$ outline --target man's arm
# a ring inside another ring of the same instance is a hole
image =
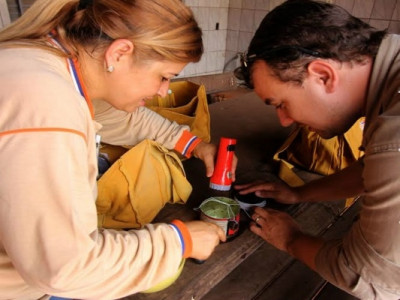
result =
[[[336,173],[308,183],[295,189],[297,190],[299,202],[317,202],[343,199],[359,195],[363,192],[363,183],[362,179],[363,161],[361,159],[348,167]]]
[[[300,187],[293,187],[281,182],[258,182],[260,181],[234,186],[241,194],[246,194],[254,192],[259,197],[268,198],[272,198],[281,203],[290,204],[305,202],[317,202],[338,200],[360,195],[363,191],[363,183],[362,179],[363,161],[359,160],[352,165],[332,175],[321,178],[310,182]]]

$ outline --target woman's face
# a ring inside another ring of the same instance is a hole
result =
[[[137,62],[129,61],[131,62],[118,63],[112,73],[107,74],[105,82],[106,86],[104,100],[116,108],[128,112],[133,112],[139,107],[145,105],[145,101],[152,98],[155,95],[166,96],[168,91],[170,80],[181,72],[187,63],[181,63],[165,61],[157,61]]]

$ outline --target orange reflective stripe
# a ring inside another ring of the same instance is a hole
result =
[[[66,61],[67,68],[71,76],[75,86],[77,90],[85,99],[89,109],[92,119],[94,119],[94,110],[92,102],[89,96],[85,85],[82,76],[79,63],[76,58],[68,58],[67,56]],[[55,47],[60,49],[64,51],[65,53],[70,54],[66,49],[56,38],[57,33],[54,30],[49,36],[49,40]]]
[[[171,222],[172,225],[175,225],[181,235],[180,238],[182,238],[181,243],[182,241],[183,252],[182,257],[187,258],[191,257],[193,248],[193,243],[190,232],[189,231],[187,227],[182,221],[176,219]]]
[[[80,83],[82,89],[83,95],[87,103],[89,110],[91,114],[92,119],[94,119],[94,110],[93,105],[91,99],[90,99],[85,85],[83,80],[82,75],[80,68],[80,66],[76,59],[73,59],[72,61],[76,70],[77,76]]]
[[[196,136],[195,136],[190,132],[186,130],[182,132],[182,134],[177,143],[176,144],[174,149],[183,155],[188,158],[190,158],[194,149],[202,140]]]
[[[80,136],[86,141],[86,135],[82,132],[77,130],[64,128],[26,128],[22,129],[18,129],[1,132],[0,133],[0,137],[7,135],[19,133],[39,132],[66,132],[76,134]]]

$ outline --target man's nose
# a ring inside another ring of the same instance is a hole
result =
[[[294,120],[288,116],[285,112],[280,109],[277,109],[277,115],[279,119],[280,123],[283,127],[288,127],[294,123]]]

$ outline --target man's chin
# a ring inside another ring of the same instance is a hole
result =
[[[313,128],[309,127],[308,126],[308,130],[311,132],[313,132],[317,134],[324,139],[330,139],[338,135],[339,134],[334,133],[330,131],[328,132],[329,131],[317,130]]]

